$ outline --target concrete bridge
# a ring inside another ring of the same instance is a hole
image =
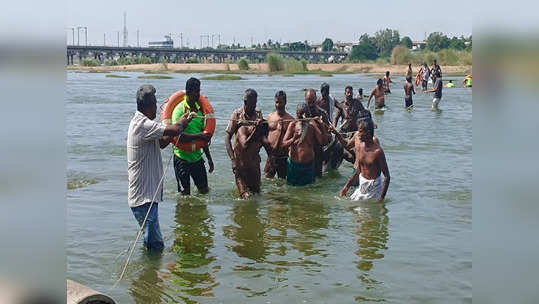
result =
[[[278,52],[274,50],[240,49],[236,50],[218,49],[207,48],[203,49],[169,48],[129,47],[95,46],[81,46],[67,45],[67,64],[71,65],[84,59],[98,59],[102,64],[106,60],[110,60],[128,56],[143,56],[151,58],[153,62],[157,63],[163,58],[169,62],[180,63],[186,62],[189,59],[195,59],[199,62],[220,63],[224,63],[228,60],[233,62],[243,58],[252,62],[264,62],[267,54],[273,52]],[[290,57],[297,59],[305,59],[312,62],[340,62],[347,58],[347,53],[343,52],[312,52],[290,51],[278,51],[281,56]]]

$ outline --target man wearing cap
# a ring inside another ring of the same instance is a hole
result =
[[[190,151],[183,150],[175,146],[173,147],[174,159],[174,168],[179,192],[183,195],[190,195],[190,179],[192,178],[199,192],[203,194],[208,192],[208,180],[201,149]],[[186,113],[196,113],[197,117],[193,118],[186,127],[179,139],[180,142],[185,142],[189,143],[200,139],[206,141],[210,141],[211,135],[203,132],[204,124],[205,123],[199,102],[200,94],[200,81],[196,78],[189,78],[186,83],[184,100],[179,103],[172,112],[172,122],[174,123]],[[203,149],[208,160],[209,172],[213,172],[214,166],[208,144]]]
[[[160,148],[165,148],[170,141],[171,137],[179,136],[192,118],[192,115],[184,114],[176,124],[166,125],[155,121],[157,108],[155,95],[156,89],[151,85],[143,85],[138,89],[136,94],[137,110],[130,123],[128,131],[127,142],[128,184],[128,204],[139,224],[142,225],[147,213],[148,215],[143,231],[144,243],[148,251],[161,251],[164,247],[158,220],[158,202],[162,200],[163,189],[162,184],[163,169]]]

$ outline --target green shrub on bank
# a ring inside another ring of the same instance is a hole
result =
[[[190,58],[186,60],[185,63],[199,63],[198,59],[194,58]]]
[[[110,60],[106,60],[104,64],[108,66],[126,65],[141,64],[151,64],[152,62],[151,58],[143,56],[127,56],[125,57],[121,57],[117,59]]]
[[[83,59],[80,63],[81,66],[100,66],[100,62],[96,59]]]
[[[303,59],[299,60],[292,58],[282,57],[281,55],[274,53],[268,53],[266,57],[266,63],[268,64],[268,68],[270,72],[279,72],[283,71],[287,73],[294,73],[303,72],[307,71],[307,61]]]
[[[403,65],[410,63],[414,65],[419,65],[425,63],[431,65],[435,59],[437,60],[440,65],[456,66],[457,65],[472,65],[472,54],[470,51],[447,49],[440,50],[439,52],[423,51],[412,53],[405,46],[396,46],[393,50],[391,56],[390,64]]]
[[[240,59],[237,64],[238,64],[239,71],[240,70],[249,70],[249,66],[247,60],[243,59]]]
[[[284,69],[284,65],[282,57],[278,54],[274,53],[268,53],[266,56],[266,62],[268,66],[269,71],[272,72],[276,72],[281,71]]]

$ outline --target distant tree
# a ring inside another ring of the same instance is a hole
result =
[[[451,38],[449,44],[449,48],[457,50],[462,50],[466,48],[466,46],[464,37],[460,38],[455,37]]]
[[[379,57],[389,57],[394,47],[400,43],[400,38],[398,30],[384,29],[385,30],[380,30],[376,32],[374,38],[376,42],[376,49],[377,47]]]
[[[410,37],[406,36],[401,39],[400,44],[405,46],[410,49],[411,47],[412,49],[413,43]]]
[[[373,60],[378,57],[378,53],[375,42],[374,37],[369,37],[366,33],[360,37],[359,44],[353,47],[349,55],[349,59],[354,61],[357,60]]]
[[[429,35],[426,42],[426,48],[431,51],[436,52],[440,50],[448,48],[450,44],[450,40],[447,36],[440,32],[434,32],[430,34]]]
[[[328,52],[332,50],[334,45],[333,40],[329,38],[325,38],[325,39],[322,43],[322,51],[324,52]]]

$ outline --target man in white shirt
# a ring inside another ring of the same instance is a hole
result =
[[[193,115],[187,114],[181,117],[176,124],[168,125],[154,121],[157,109],[157,101],[155,95],[156,89],[151,85],[142,85],[136,92],[137,110],[129,125],[127,140],[128,177],[129,182],[128,193],[128,204],[139,224],[141,226],[147,213],[148,217],[143,232],[145,245],[149,251],[161,251],[164,247],[158,220],[158,202],[162,200],[162,183],[160,183],[163,173],[163,168],[160,148],[165,148],[173,137],[181,134]],[[147,212],[151,204],[151,211]]]

